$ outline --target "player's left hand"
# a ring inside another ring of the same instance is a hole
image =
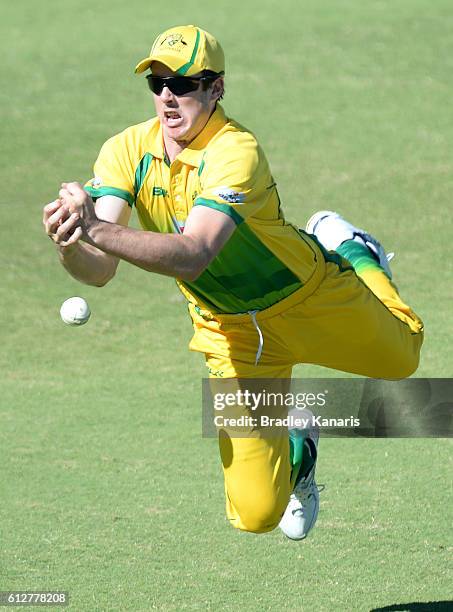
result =
[[[96,215],[92,198],[87,193],[79,183],[75,182],[71,182],[67,183],[62,183],[59,193],[59,197],[69,211],[69,213],[78,215],[79,225],[82,230],[82,237],[86,238],[91,227],[99,220]]]

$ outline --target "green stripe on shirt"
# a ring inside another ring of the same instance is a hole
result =
[[[153,157],[151,153],[145,153],[136,169],[135,176],[134,189],[135,197],[136,199],[139,192],[142,187],[147,173],[151,164]]]
[[[128,192],[124,190],[112,187],[106,186],[98,188],[94,188],[89,186],[85,186],[84,188],[87,193],[95,200],[103,196],[108,195],[112,195],[120,198],[127,201],[130,207],[133,207],[134,203],[134,197]]]
[[[197,197],[194,202],[194,206],[199,205],[205,206],[213,209],[218,210],[226,214],[232,218],[237,225],[241,224],[244,220],[236,211],[231,205],[225,204],[221,204],[214,200]]]

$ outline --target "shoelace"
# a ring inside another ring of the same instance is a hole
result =
[[[325,484],[316,484],[314,479],[315,473],[314,468],[306,478],[301,480],[295,488],[293,494],[302,502],[309,499],[312,494],[312,487],[315,486],[320,494],[325,488]]]
[[[294,494],[300,499],[303,498],[307,499],[311,494],[311,489],[313,485],[316,486],[314,479],[315,471],[313,468],[310,473],[298,483],[294,490]]]

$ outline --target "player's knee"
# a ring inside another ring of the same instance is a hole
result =
[[[396,364],[399,371],[395,378],[406,378],[412,375],[418,369],[420,358],[420,353],[423,341],[423,332],[411,335],[411,341],[405,345],[395,357]]]
[[[412,353],[405,353],[400,355],[394,366],[394,374],[389,378],[401,379],[406,378],[410,376],[417,370],[419,363],[420,357],[418,352],[414,352]]]
[[[418,367],[419,363],[419,359],[417,358],[406,362],[403,366],[403,377],[405,378],[410,376],[415,373]]]
[[[278,525],[282,516],[276,517],[275,515],[267,516],[263,515],[259,516],[247,515],[249,516],[242,517],[239,525],[233,525],[244,531],[257,534],[269,532],[275,529]]]
[[[241,510],[237,521],[232,522],[233,526],[245,531],[258,534],[272,531],[277,527],[285,510],[286,506],[281,507],[281,504],[275,503],[270,503],[272,504],[255,505],[251,508],[244,508]]]
[[[416,360],[402,360],[394,364],[390,367],[386,367],[377,377],[389,380],[400,380],[409,377],[417,370],[419,361],[418,359]]]

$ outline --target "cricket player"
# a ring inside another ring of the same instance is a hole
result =
[[[113,278],[120,259],[148,271],[174,277],[187,302],[195,330],[189,349],[204,353],[210,378],[289,380],[294,364],[309,363],[367,376],[392,379],[410,376],[417,368],[423,336],[422,322],[401,299],[393,283],[386,253],[377,240],[330,210],[313,215],[304,232],[285,219],[275,182],[264,153],[251,132],[226,115],[219,101],[224,95],[224,55],[218,40],[197,26],[173,27],[157,37],[148,56],[139,62],[134,72],[143,74],[154,98],[156,117],[128,128],[105,142],[94,165],[94,178],[83,187],[75,182],[63,183],[57,199],[44,208],[43,221],[46,233],[53,239],[62,265],[76,280],[101,287]],[[319,496],[314,477],[317,449],[317,433],[308,431],[300,448],[286,436],[218,437],[225,481],[227,518],[235,528],[256,533],[269,532],[279,525],[288,538],[305,539],[318,516]],[[127,227],[133,208],[138,215],[143,230]]]

